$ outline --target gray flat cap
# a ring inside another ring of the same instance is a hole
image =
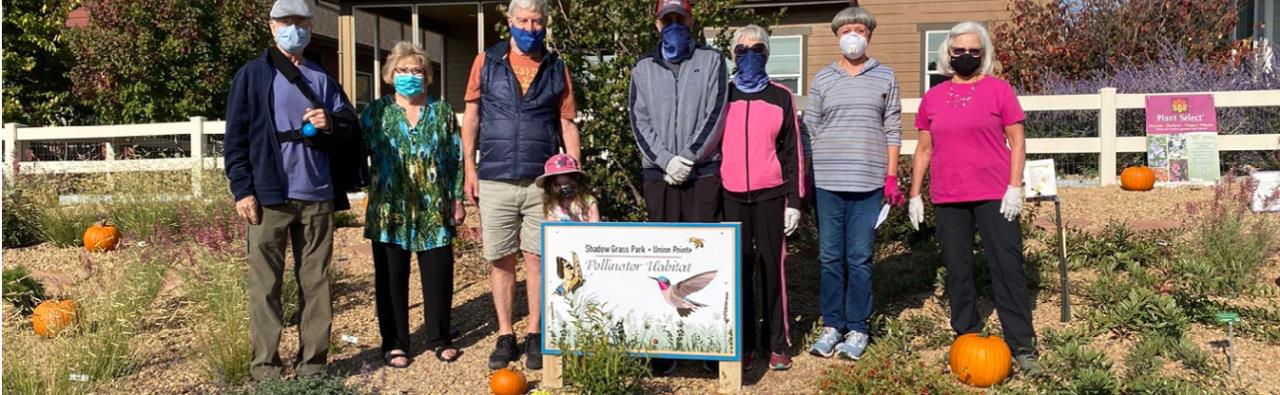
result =
[[[306,0],[276,0],[271,10],[270,15],[271,18],[281,18],[291,16],[298,16],[309,19],[313,17]]]

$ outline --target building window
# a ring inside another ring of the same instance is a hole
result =
[[[941,73],[938,64],[938,55],[937,50],[948,37],[949,30],[928,30],[922,32],[923,51],[922,68],[923,72],[921,90],[922,95],[930,88],[948,79]]]
[[[371,73],[356,71],[356,79],[355,96],[354,100],[357,112],[362,112],[363,110],[373,98],[373,77]]]
[[[770,38],[770,53],[767,70],[772,80],[787,87],[796,95],[803,95],[804,65],[804,36],[778,36]]]
[[[796,95],[804,95],[805,46],[803,35],[792,35],[790,36],[771,36],[769,42],[769,49],[770,53],[767,65],[767,71],[772,81],[787,87]],[[731,56],[726,58],[728,71],[732,73],[735,67]],[[709,37],[706,45],[714,47],[714,41]],[[730,54],[732,51],[721,51]]]

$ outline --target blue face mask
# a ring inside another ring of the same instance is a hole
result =
[[[278,46],[282,49],[293,54],[301,54],[305,48],[309,44],[310,38],[310,32],[296,25],[288,25],[277,29],[276,40]]]
[[[539,50],[543,47],[546,34],[546,29],[531,31],[522,29],[515,26],[510,26],[511,35],[515,39],[517,47],[522,53],[528,53],[532,51]]]
[[[424,92],[424,77],[417,75],[396,73],[394,77],[395,88],[397,93],[403,96],[410,97],[414,97]]]
[[[736,57],[736,62],[735,85],[737,89],[745,93],[755,93],[764,90],[768,85],[770,80],[766,70],[766,64],[767,60],[766,55],[752,51],[749,51]]]
[[[661,52],[665,59],[672,62],[681,61],[690,50],[691,34],[690,28],[679,22],[675,22],[669,24],[661,30]]]

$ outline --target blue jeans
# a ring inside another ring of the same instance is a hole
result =
[[[875,239],[874,228],[883,196],[883,188],[867,192],[846,192],[830,191],[818,188],[816,194],[821,267],[820,276],[820,308],[825,326],[844,331],[857,331],[868,333],[868,322],[872,307],[871,268]]]

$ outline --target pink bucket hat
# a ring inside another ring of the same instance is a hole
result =
[[[535,182],[538,187],[544,187],[544,180],[549,177],[564,174],[569,174],[582,173],[577,160],[568,154],[557,154],[548,159],[544,166],[544,174],[538,177]]]

